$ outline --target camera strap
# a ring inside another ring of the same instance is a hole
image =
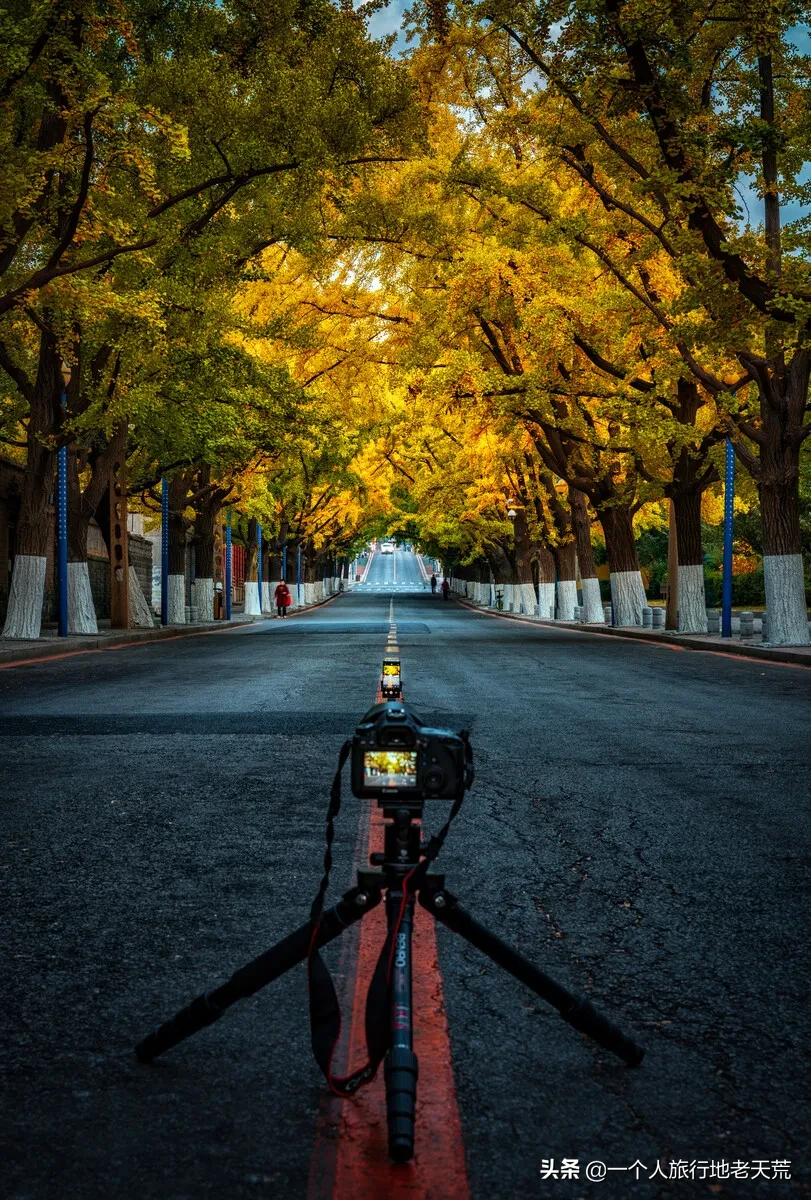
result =
[[[327,815],[324,872],[309,914],[313,927],[307,961],[308,973],[311,1043],[314,1056],[332,1091],[338,1096],[350,1096],[373,1078],[390,1045],[391,1034],[388,1016],[388,994],[395,941],[409,897],[415,894],[423,882],[431,863],[435,860],[462,805],[464,793],[473,781],[472,751],[468,733],[462,731],[465,748],[465,783],[453,804],[447,821],[437,834],[431,836],[424,851],[422,860],[404,879],[399,914],[383,944],[367,995],[365,1026],[368,1060],[364,1066],[344,1077],[336,1077],[332,1072],[332,1062],[340,1037],[342,1023],[340,1005],[331,975],[315,945],[332,867],[332,847],[335,831],[335,822],[341,808],[341,774],[351,748],[349,740],[341,747],[338,764],[331,788]]]
[[[332,867],[332,845],[334,840],[335,822],[341,807],[341,774],[351,748],[351,742],[347,741],[341,747],[337,769],[331,787],[326,826],[326,845],[324,859],[324,872],[315,898],[311,907],[310,918],[313,926],[307,963],[308,973],[311,1043],[314,1056],[332,1091],[337,1095],[348,1096],[374,1077],[387,1049],[385,1029],[382,1037],[376,1030],[370,1042],[367,1026],[367,1046],[373,1044],[374,1049],[369,1048],[369,1060],[363,1067],[347,1076],[340,1078],[332,1074],[332,1061],[340,1038],[341,1026],[341,1011],[333,980],[315,944],[323,912],[324,902]],[[384,971],[382,985],[378,980],[380,968],[379,962],[369,992],[384,990],[382,1005],[375,1002],[375,1009],[380,1008],[385,1014],[385,990],[387,985]]]

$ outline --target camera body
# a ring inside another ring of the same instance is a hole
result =
[[[429,728],[400,701],[389,701],[376,705],[365,714],[353,737],[351,771],[352,790],[357,797],[376,799],[379,805],[394,808],[421,809],[425,801],[431,799],[455,800],[472,784],[472,770],[466,754],[466,738],[452,730]]]

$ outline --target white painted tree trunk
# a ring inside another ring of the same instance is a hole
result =
[[[267,612],[272,611],[274,607],[273,600],[273,586],[270,582],[263,581],[261,585],[261,594],[262,598],[261,603],[262,611]]]
[[[214,621],[214,579],[196,578],[192,584],[192,605],[197,608],[198,623],[206,623]]]
[[[250,581],[246,580],[244,586],[245,590],[244,613],[247,615],[261,615],[259,596],[259,585],[257,581]]]
[[[705,599],[703,566],[699,564],[678,566],[678,587],[679,631],[686,633],[707,633],[708,629]]]
[[[558,620],[574,621],[574,610],[577,603],[577,593],[576,580],[558,580],[557,587],[557,601],[556,616]]]
[[[183,575],[171,573],[168,577],[168,607],[167,620],[169,625],[178,624],[185,624],[185,579]]]
[[[599,580],[595,577],[588,577],[581,580],[583,607],[583,622],[604,624],[604,613],[600,590]]]
[[[555,591],[554,583],[541,582],[538,589],[539,616],[544,619],[551,619],[554,615]]]
[[[315,584],[307,582],[301,584],[301,600],[302,606],[307,606],[313,604],[315,597]]]
[[[36,639],[40,637],[46,572],[46,557],[17,555],[14,560],[14,564],[6,618],[2,634],[2,638],[27,639]]]
[[[154,624],[151,610],[148,604],[135,568],[131,564],[128,571],[128,586],[130,617],[130,626],[152,628]]]
[[[805,600],[802,555],[766,555],[763,559],[766,607],[768,618],[768,643],[774,645],[806,645],[809,641],[807,610]]]
[[[647,602],[639,570],[613,573],[610,578],[612,601],[615,625],[621,627],[642,625],[642,609],[646,606]]]
[[[90,584],[88,562],[67,562],[67,586],[68,630],[69,634],[98,634],[98,629],[94,604]]]
[[[525,614],[534,617],[536,614],[537,599],[534,585],[530,582],[523,582],[516,587],[519,593],[521,606]]]

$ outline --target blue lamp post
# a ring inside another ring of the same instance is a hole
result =
[[[726,460],[724,510],[724,543],[722,589],[722,637],[732,637],[732,561],[733,539],[735,470],[735,455],[731,440],[726,438]]]
[[[287,584],[287,546],[285,545],[282,551],[282,578]]]
[[[299,542],[297,549],[297,605],[300,606],[301,602],[301,546]]]
[[[260,616],[263,610],[263,561],[262,538],[262,527],[261,523],[257,522],[257,570],[258,584],[259,604]]]
[[[162,509],[161,532],[161,625],[168,626],[168,584],[169,562],[169,484],[165,474],[162,478],[162,491],[161,495]]]
[[[229,622],[231,618],[232,582],[232,544],[231,511],[228,507],[226,517],[226,536],[225,559],[225,617]]]
[[[60,637],[68,637],[68,594],[67,571],[67,445],[59,447],[57,462],[57,537],[58,543],[57,566],[58,594],[58,633]],[[63,412],[67,409],[67,391],[71,378],[71,368],[63,361],[61,370],[63,382],[61,404]]]

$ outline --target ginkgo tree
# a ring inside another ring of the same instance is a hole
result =
[[[781,228],[782,201],[808,198],[800,175],[809,128],[808,57],[799,53],[790,36],[800,6],[778,3],[709,8],[698,4],[663,4],[653,10],[641,0],[604,0],[598,5],[486,2],[442,6],[442,19],[425,22],[433,63],[454,57],[447,47],[457,37],[471,53],[480,80],[492,62],[498,66],[493,92],[509,75],[528,81],[520,97],[513,93],[495,130],[507,150],[520,146],[513,156],[519,177],[523,162],[550,155],[603,206],[603,231],[572,227],[570,235],[577,244],[591,243],[594,254],[658,324],[658,336],[678,353],[688,374],[737,415],[734,447],[758,483],[763,524],[764,571],[771,638],[776,642],[807,642],[799,518],[799,454],[811,428],[807,420],[809,372],[808,324],[811,301],[807,226],[801,222]],[[664,300],[645,265],[651,257],[664,255],[682,282],[677,304]],[[763,204],[760,226],[741,228],[735,191],[753,176]],[[752,379],[760,398],[755,412],[739,412],[734,393]],[[507,183],[516,200],[526,199],[544,224],[554,214]],[[625,245],[612,248],[602,236],[608,225]],[[730,356],[738,367],[737,378],[726,378]]]
[[[51,2],[6,7],[0,72],[0,128],[6,169],[0,207],[0,369],[24,402],[17,439],[26,441],[26,467],[5,636],[36,636],[39,627],[45,571],[46,518],[57,447],[75,436],[73,398],[87,395],[95,354],[79,354],[76,345],[96,340],[89,326],[104,311],[111,292],[129,297],[153,321],[153,337],[169,336],[169,313],[197,310],[201,290],[234,288],[244,267],[268,245],[312,242],[318,223],[318,200],[327,186],[337,195],[362,173],[401,155],[420,130],[408,74],[367,33],[364,21],[324,0],[187,5],[134,0],[111,9],[90,0],[67,7]],[[102,349],[109,370],[126,379],[133,345],[126,336]],[[64,358],[73,368],[74,379],[63,409],[60,364]]]

